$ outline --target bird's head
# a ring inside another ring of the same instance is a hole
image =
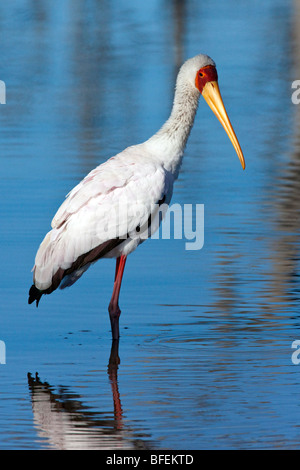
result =
[[[245,160],[239,143],[227,114],[220,92],[218,82],[218,76],[215,63],[209,56],[200,54],[185,62],[180,71],[190,83],[204,98],[221,123],[230,139],[236,151],[242,166],[245,170]]]

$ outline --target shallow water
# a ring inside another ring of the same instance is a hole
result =
[[[0,79],[7,83],[6,105],[0,105],[1,191],[0,205],[1,295],[0,339],[6,344],[6,364],[0,364],[0,449],[63,449],[82,448],[111,449],[300,448],[299,413],[300,366],[292,363],[292,341],[300,339],[299,296],[299,214],[300,186],[299,108],[291,103],[291,81],[300,77],[296,6],[284,0],[238,2],[214,0],[205,5],[197,1],[109,2],[63,2],[59,9],[47,0],[33,3],[29,1],[2,2],[0,6],[0,35],[3,53]],[[70,290],[58,291],[41,301],[39,309],[27,305],[27,293],[32,281],[31,269],[36,250],[65,194],[91,169],[130,144],[139,143],[153,134],[169,115],[178,64],[201,51],[210,54],[216,60],[223,98],[244,152],[247,167],[244,173],[226,135],[202,99],[173,196],[173,202],[205,205],[205,239],[202,251],[185,251],[185,240],[149,240],[128,258],[121,294],[121,340],[112,349],[107,308],[112,289],[114,262],[107,260],[96,263]]]

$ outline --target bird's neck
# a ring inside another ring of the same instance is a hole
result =
[[[156,134],[147,141],[147,142],[162,162],[167,170],[172,172],[177,177],[186,143],[193,125],[197,109],[200,94],[191,87],[186,86],[185,88],[177,85],[174,100],[172,111],[169,118]]]

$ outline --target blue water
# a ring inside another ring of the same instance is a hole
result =
[[[113,449],[300,448],[299,408],[300,366],[292,363],[292,341],[300,339],[299,296],[299,209],[300,193],[299,112],[291,100],[291,81],[300,78],[297,74],[299,52],[295,35],[295,11],[287,0],[207,2],[155,0],[151,2],[102,1],[62,2],[18,0],[0,3],[1,79],[6,83],[6,105],[0,105],[0,213],[1,293],[0,338],[6,344],[6,364],[0,364],[0,449],[61,449],[82,448]],[[185,251],[186,240],[149,240],[128,258],[121,293],[121,340],[109,364],[112,344],[107,309],[112,290],[115,262],[107,260],[96,263],[73,287],[42,299],[39,309],[26,305],[35,253],[65,195],[88,171],[127,146],[146,140],[162,125],[170,111],[177,68],[187,58],[204,51],[217,62],[221,92],[245,156],[247,168],[244,173],[227,136],[202,99],[172,200],[181,204],[205,204],[204,248],[198,251]]]

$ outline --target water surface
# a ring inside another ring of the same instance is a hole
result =
[[[66,1],[59,6],[46,0],[5,2],[0,4],[1,76],[7,87],[7,105],[0,105],[1,191],[0,206],[1,294],[0,339],[6,343],[6,364],[0,364],[0,449],[65,449],[82,448],[111,449],[300,448],[299,410],[300,367],[291,362],[293,340],[299,339],[299,207],[300,193],[299,112],[291,101],[291,81],[300,77],[296,6],[287,0],[209,2],[183,1],[124,2]],[[243,172],[235,152],[218,122],[202,99],[174,193],[173,202],[205,205],[205,241],[202,251],[185,251],[185,240],[149,240],[128,258],[121,294],[121,340],[112,347],[107,309],[112,289],[114,262],[107,260],[97,263],[70,290],[58,291],[41,301],[39,309],[26,304],[35,252],[64,196],[90,170],[125,147],[146,140],[161,126],[171,109],[175,76],[182,61],[200,52],[210,54],[217,63],[221,93],[245,154],[247,169]]]

